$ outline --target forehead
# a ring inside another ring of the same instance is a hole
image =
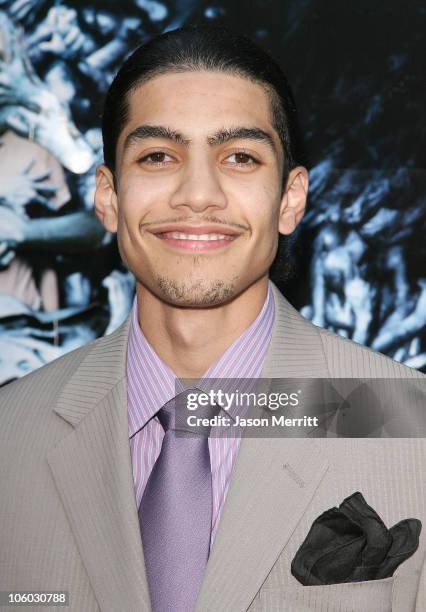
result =
[[[118,144],[123,143],[126,136],[137,126],[145,123],[157,125],[165,124],[186,133],[192,132],[193,136],[209,133],[219,128],[237,125],[252,125],[273,131],[271,106],[270,98],[265,88],[260,84],[243,77],[225,73],[205,71],[190,71],[179,73],[169,73],[154,77],[134,89],[128,96],[128,111],[127,122],[120,136]]]

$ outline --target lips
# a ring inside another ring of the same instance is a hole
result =
[[[181,232],[163,232],[155,235],[163,239],[170,239],[191,240],[200,241],[229,240],[233,240],[234,236],[223,234],[213,234],[215,233],[207,234],[189,234]]]
[[[229,246],[240,234],[233,229],[215,224],[207,225],[195,225],[163,226],[155,230],[151,230],[151,233],[169,246],[179,250],[184,250],[192,252],[197,251],[210,251]]]
[[[177,232],[181,234],[190,235],[210,235],[214,234],[237,237],[241,232],[241,231],[235,229],[224,225],[215,223],[207,224],[186,224],[182,223],[176,224],[165,224],[149,230],[156,235],[168,233],[173,233]]]

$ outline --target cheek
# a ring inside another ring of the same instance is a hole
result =
[[[265,262],[271,263],[275,255],[278,242],[279,226],[280,199],[277,191],[273,191],[267,187],[265,187],[252,195],[250,210],[250,223],[253,233],[253,256],[258,264],[261,265]]]
[[[129,228],[137,229],[138,225],[154,212],[159,209],[161,200],[164,199],[164,188],[159,184],[153,184],[148,181],[144,181],[138,178],[129,179],[121,184],[118,191],[118,205],[119,215],[121,218],[121,222]]]
[[[256,192],[252,192],[248,201],[247,213],[250,217],[250,222],[254,232],[258,232],[266,239],[273,237],[278,232],[279,214],[280,201],[276,193],[272,193],[269,189],[262,189]]]

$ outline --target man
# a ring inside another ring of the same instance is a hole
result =
[[[334,580],[314,586],[303,586],[292,574],[291,563],[317,517],[359,490],[388,527],[407,517],[426,521],[426,498],[424,494],[425,444],[421,439],[339,439],[232,437],[208,440],[208,459],[197,438],[170,437],[175,378],[381,378],[421,379],[420,373],[303,320],[267,278],[277,250],[278,234],[290,235],[303,217],[308,186],[308,171],[298,163],[294,127],[294,106],[286,81],[277,65],[247,39],[205,26],[168,32],[136,51],[120,70],[106,98],[103,126],[105,165],[98,167],[95,206],[105,229],[117,233],[121,256],[136,278],[136,301],[129,319],[118,331],[76,351],[5,388],[1,395],[1,523],[0,590],[68,590],[71,611],[193,610],[204,611],[414,610],[425,610],[424,537],[392,575],[380,579]]]

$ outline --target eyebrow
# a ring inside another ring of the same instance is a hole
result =
[[[218,146],[236,139],[251,140],[267,144],[277,156],[277,149],[273,137],[269,132],[257,127],[248,127],[240,126],[221,129],[212,135],[207,137],[208,144],[212,146]],[[180,133],[166,126],[141,125],[128,134],[124,142],[123,151],[142,140],[149,138],[161,138],[170,140],[180,145],[187,146],[191,145],[191,140]]]
[[[171,140],[180,145],[188,146],[190,144],[190,140],[185,138],[178,132],[168,127],[163,126],[141,125],[128,134],[123,145],[123,151],[139,141],[149,138],[161,138]]]

